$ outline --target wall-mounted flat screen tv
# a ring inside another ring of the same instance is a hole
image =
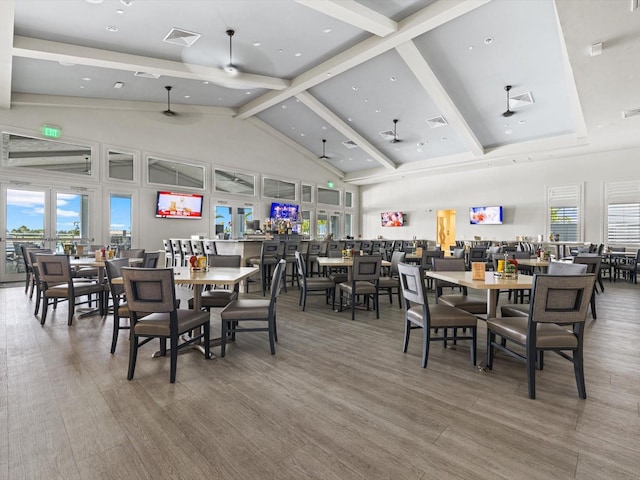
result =
[[[161,218],[171,218],[198,219],[202,218],[203,195],[187,193],[180,193],[164,191],[157,191],[156,213],[156,217]]]
[[[503,210],[502,206],[492,206],[490,207],[470,207],[469,216],[470,214],[470,224],[503,224]]]
[[[288,204],[273,202],[271,206],[270,218],[296,220],[298,214],[299,206],[294,204]]]
[[[405,217],[403,212],[382,212],[381,215],[381,226],[386,227],[397,227],[404,226],[405,221]]]

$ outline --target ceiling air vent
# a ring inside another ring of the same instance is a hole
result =
[[[168,33],[163,40],[164,42],[176,45],[188,47],[194,44],[201,36],[201,34],[180,29],[174,27]]]
[[[392,130],[386,130],[388,131],[379,132],[379,134],[384,140],[389,141],[393,140],[395,137],[394,131]]]
[[[154,79],[158,79],[162,76],[160,74],[156,74],[152,73],[137,71],[134,75],[138,77],[150,78]]]
[[[531,92],[527,92],[525,93],[511,96],[509,99],[509,109],[513,109],[529,105],[534,103]]]
[[[630,110],[625,110],[622,112],[623,116],[623,118],[627,118],[640,115],[640,109],[634,109]]]
[[[351,140],[347,140],[342,142],[342,143],[346,148],[350,149],[357,148],[358,146],[356,143]]]
[[[430,128],[437,128],[442,127],[447,125],[448,123],[444,117],[442,116],[438,116],[426,120],[426,121]]]

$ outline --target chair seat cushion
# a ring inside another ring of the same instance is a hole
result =
[[[475,316],[468,312],[452,307],[445,305],[438,304],[429,306],[430,320],[431,328],[459,328],[466,327],[470,328],[476,326],[477,320]],[[407,311],[408,318],[411,322],[424,327],[423,317],[422,313],[423,309],[421,305],[416,305]]]
[[[359,295],[376,294],[376,288],[374,284],[370,282],[366,281],[355,281],[355,294]],[[351,295],[353,293],[352,282],[344,282],[339,285],[340,289],[346,292]]]
[[[400,287],[399,278],[393,277],[380,277],[379,282],[379,288],[398,288]]]
[[[237,299],[238,295],[235,290],[216,289],[202,292],[201,299],[201,307],[224,307],[232,301]],[[193,298],[188,299],[188,308],[193,310]]]
[[[319,290],[332,289],[335,287],[335,283],[331,279],[324,277],[316,277],[312,278],[306,278],[306,286],[308,290]]]
[[[222,310],[220,315],[223,320],[248,320],[252,319],[261,320],[266,320],[269,315],[270,300],[262,299],[246,299],[242,298],[234,301],[229,304]]]
[[[526,304],[513,304],[511,305],[505,305],[501,307],[501,317],[528,317],[530,305]]]
[[[348,281],[348,274],[344,273],[333,273],[329,274],[328,278],[336,284],[339,284]]]
[[[486,301],[478,300],[463,294],[448,294],[446,295],[441,295],[438,299],[438,304],[441,304],[461,309],[474,314],[487,314],[487,308]]]
[[[540,324],[537,325],[536,336],[536,347],[541,348],[564,348],[568,349],[577,348],[578,342],[576,337],[571,329],[565,326],[550,323]],[[499,335],[523,345],[526,343],[528,318],[522,317],[509,317],[507,318],[493,318],[487,320],[487,328]]]
[[[135,326],[135,334],[145,336],[164,336],[168,337],[170,334],[170,313],[152,313],[137,322]],[[178,320],[178,333],[181,334],[193,329],[197,328],[209,321],[209,313],[207,312],[188,310],[177,310]]]
[[[104,285],[91,282],[76,282],[74,279],[74,292],[75,296],[79,296],[102,292],[106,290]],[[45,291],[45,295],[49,297],[66,297],[70,294],[67,282],[62,284],[56,285],[49,288]]]

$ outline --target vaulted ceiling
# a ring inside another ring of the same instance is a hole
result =
[[[39,95],[158,103],[159,114],[168,107],[166,86],[171,86],[171,110],[178,113],[171,121],[186,121],[179,113],[197,106],[229,108],[238,121],[253,120],[348,182],[367,183],[419,172],[460,170],[509,163],[543,160],[592,151],[632,147],[640,144],[638,117],[623,118],[623,112],[640,108],[638,89],[640,13],[635,0],[176,0],[3,0],[0,5],[0,66],[0,107],[4,108]],[[231,61],[239,72],[233,75],[224,69]]]

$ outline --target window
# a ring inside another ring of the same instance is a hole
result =
[[[216,192],[229,194],[251,196],[255,196],[255,176],[249,174],[224,170],[216,169],[214,171],[214,189]]]
[[[300,234],[306,235],[309,236],[311,235],[311,212],[307,210],[303,210],[301,213],[301,217],[302,219],[300,227]]]
[[[302,202],[312,203],[313,201],[313,186],[311,185],[306,184],[302,184]]]
[[[353,196],[352,192],[345,192],[345,207],[349,208],[353,207]]]
[[[583,200],[582,195],[582,184],[571,185],[547,187],[547,212],[548,216],[547,221],[548,234],[554,234],[561,242],[571,242],[582,241],[583,232],[582,209]]]
[[[114,148],[105,148],[105,155],[107,159],[107,176],[109,179],[121,181],[135,181],[137,176],[136,173],[137,155],[116,147]]]
[[[318,203],[323,204],[329,205],[340,206],[340,190],[335,190],[319,187],[318,188]]]
[[[266,197],[296,201],[296,183],[292,182],[265,177],[263,179],[263,196]]]
[[[353,227],[352,218],[353,218],[352,214],[346,212],[345,217],[345,232],[344,232],[346,236],[353,236]]]
[[[640,202],[630,203],[608,204],[608,225],[607,244],[640,244]]]
[[[131,248],[132,203],[132,196],[129,194],[110,194],[110,213],[109,236],[109,244],[117,247],[121,249],[127,249]]]
[[[151,157],[147,157],[148,177],[148,183],[174,186],[189,187],[200,189],[204,189],[205,185],[204,179],[205,177],[205,170],[203,166],[188,164],[181,162],[162,159]]]

